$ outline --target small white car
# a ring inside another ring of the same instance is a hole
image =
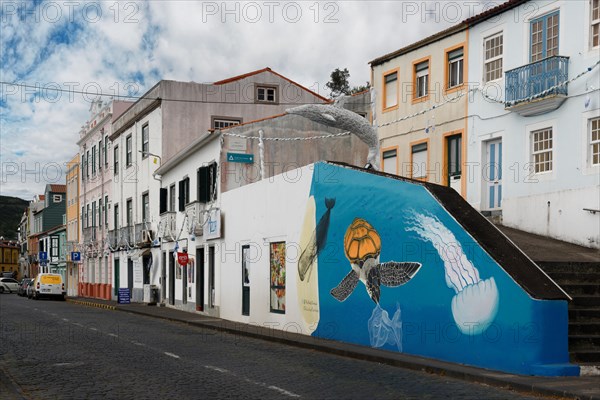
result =
[[[0,293],[6,293],[4,292],[12,293],[16,293],[18,289],[19,285],[18,281],[12,278],[0,278]]]
[[[61,275],[50,273],[39,273],[36,277],[32,285],[32,298],[36,300],[43,297],[51,297],[58,298],[65,301],[66,293],[65,286]]]

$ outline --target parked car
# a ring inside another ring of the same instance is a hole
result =
[[[26,296],[30,299],[34,298],[33,297],[33,293],[35,289],[34,285],[35,279],[27,286],[26,290],[25,295]]]
[[[24,278],[21,282],[17,291],[17,294],[20,296],[26,296],[27,292],[27,288],[33,280],[34,279],[28,278]]]
[[[66,293],[65,286],[61,275],[52,273],[39,273],[36,277],[32,285],[32,298],[36,300],[43,297],[47,297],[58,298],[65,301]]]
[[[16,280],[12,278],[6,278],[2,277],[4,278],[0,278],[0,293],[4,293],[6,292],[10,293],[17,292],[19,286],[19,282]]]

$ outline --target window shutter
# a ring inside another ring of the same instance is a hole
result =
[[[178,196],[179,202],[179,211],[185,211],[185,181],[183,180],[181,181],[179,181],[179,198]]]
[[[208,167],[202,167],[198,169],[198,201],[202,203],[207,203],[209,199],[208,171]]]
[[[159,211],[161,214],[167,211],[167,206],[168,190],[165,188],[160,188],[160,196]]]

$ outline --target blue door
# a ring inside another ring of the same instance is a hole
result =
[[[493,210],[501,209],[502,195],[502,143],[501,138],[497,140],[489,141],[486,145],[486,157],[487,161],[484,166],[483,174],[484,184],[484,192],[485,194],[482,209]]]

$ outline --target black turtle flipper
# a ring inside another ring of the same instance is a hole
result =
[[[353,292],[357,285],[359,281],[359,277],[357,273],[352,269],[344,278],[337,287],[333,288],[330,292],[332,296],[341,302],[345,301],[349,295]]]
[[[381,278],[379,269],[375,265],[368,273],[366,287],[368,293],[372,300],[377,304],[379,303],[380,295],[380,290]]]
[[[405,284],[413,278],[422,266],[420,263],[414,262],[388,262],[379,264],[377,269],[380,271],[380,283],[387,287],[396,287]]]

